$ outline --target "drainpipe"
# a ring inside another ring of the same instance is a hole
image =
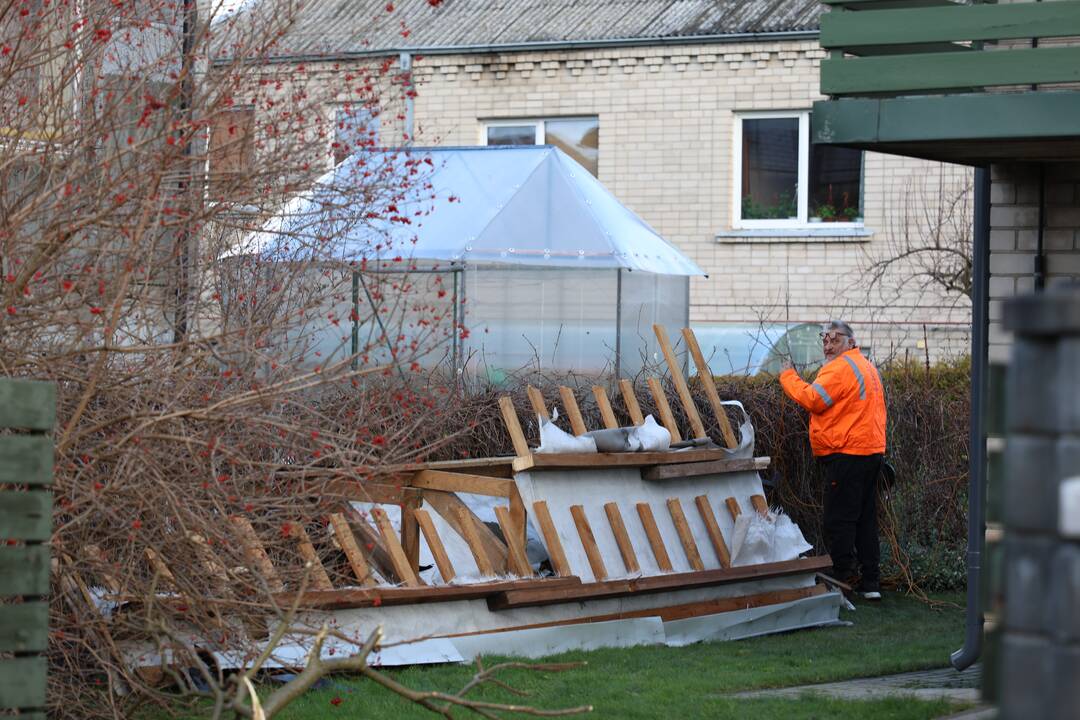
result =
[[[984,399],[986,395],[988,287],[988,263],[990,223],[990,169],[981,167],[975,170],[974,197],[975,210],[973,240],[971,370],[971,417],[969,441],[969,491],[967,569],[967,597],[964,647],[951,654],[950,660],[954,668],[963,671],[981,656],[983,638],[983,616],[980,593],[981,583],[981,558],[985,535],[986,451],[985,432]]]

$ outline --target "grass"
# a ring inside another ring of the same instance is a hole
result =
[[[501,677],[515,687],[530,692],[529,698],[518,698],[491,686],[475,693],[475,697],[497,702],[524,703],[545,708],[593,705],[592,718],[756,718],[874,718],[878,720],[912,720],[938,717],[957,709],[946,701],[930,702],[901,699],[853,701],[819,698],[783,699],[765,698],[743,699],[729,696],[738,691],[796,686],[946,666],[948,654],[962,643],[963,613],[957,606],[932,609],[913,599],[888,594],[880,605],[860,604],[855,612],[844,612],[840,618],[854,622],[854,626],[814,629],[733,642],[701,643],[683,648],[647,647],[567,653],[545,659],[554,662],[586,661],[586,667],[554,674],[512,670]],[[323,689],[309,692],[280,715],[281,720],[313,720],[339,717],[422,718],[435,716],[377,687],[345,677],[335,677]],[[387,670],[394,679],[414,689],[456,691],[473,675],[473,667],[443,665]],[[959,606],[961,595],[936,596]],[[497,663],[501,658],[489,658],[484,664]]]

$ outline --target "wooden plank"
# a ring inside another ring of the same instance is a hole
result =
[[[42,435],[9,435],[0,437],[0,484],[50,485],[53,481],[53,461],[54,451],[52,438]]]
[[[480,574],[486,576],[496,575],[495,567],[480,536],[479,527],[482,523],[467,508],[455,507],[451,512],[457,516],[456,529],[466,542],[472,553]]]
[[[246,560],[263,579],[272,592],[279,592],[284,589],[284,585],[275,569],[249,520],[242,516],[234,516],[230,519]]]
[[[0,652],[11,652],[20,653],[45,651],[47,645],[48,633],[48,604],[44,602],[28,602],[19,604],[0,604]]]
[[[767,468],[772,459],[767,456],[757,458],[737,459],[726,459],[713,461],[679,464],[658,465],[646,468],[641,471],[642,480],[656,481],[735,472],[759,471]]]
[[[673,568],[662,537],[657,526],[651,507],[646,503],[636,503],[636,508],[644,530],[649,541],[651,549],[658,567],[663,572],[671,573]]]
[[[49,582],[49,546],[36,544],[25,546],[0,546],[0,597],[17,595],[44,596],[48,594]]]
[[[571,576],[560,578],[535,578],[434,586],[403,587],[381,587],[365,589],[351,588],[326,591],[307,591],[300,599],[300,608],[340,609],[361,607],[435,603],[460,600],[487,598],[507,590],[537,588],[559,588],[582,585],[579,578]],[[284,606],[290,605],[295,598],[295,593],[282,593],[274,596],[275,601]]]
[[[604,581],[607,577],[607,571],[585,512],[582,505],[572,505],[570,509],[582,545],[596,581]]]
[[[465,538],[466,526],[461,520],[463,514],[471,520],[467,525],[476,536],[484,551],[484,556],[493,566],[494,574],[506,572],[508,567],[508,551],[506,545],[483,523],[478,520],[472,512],[456,495],[434,491],[424,491],[424,501],[448,523],[460,535]]]
[[[511,518],[509,508],[505,506],[495,506],[494,510],[508,547],[508,561],[511,571],[515,574],[522,577],[530,577],[534,574],[527,558],[520,528]]]
[[[721,460],[728,459],[727,451],[720,449],[651,452],[601,453],[567,453],[535,454],[528,457],[515,459],[513,467],[518,472],[534,468],[553,468],[638,467],[668,464],[680,464]]]
[[[148,547],[144,549],[144,554],[152,570],[157,576],[166,581],[175,585],[175,578],[164,561],[154,549]]]
[[[696,542],[690,529],[680,502],[679,498],[669,498],[666,502],[671,517],[689,563],[692,569],[701,571],[705,569],[698,550]]]
[[[827,57],[821,61],[821,93],[831,95],[909,92],[1009,85],[1029,85],[1080,81],[1080,47],[1042,47],[1034,49],[1011,49],[1006,52],[938,53],[836,59]]]
[[[676,573],[594,583],[585,583],[575,587],[545,587],[512,589],[488,597],[488,604],[491,609],[498,610],[572,602],[579,602],[589,599],[624,597],[629,595],[668,592],[674,590],[707,587],[763,579],[815,573],[832,565],[831,559],[827,555],[781,562],[692,572]]]
[[[450,583],[456,575],[453,565],[448,556],[441,539],[427,511],[419,507],[414,511],[418,524],[426,540],[444,583]]]
[[[25,492],[9,491],[0,492],[0,538],[33,541],[48,541],[51,537],[51,521],[52,493],[47,491],[34,490]]]
[[[57,400],[55,383],[49,382],[6,378],[0,380],[0,428],[11,428],[31,430],[48,431],[54,427]]]
[[[634,389],[633,383],[627,379],[623,379],[619,381],[619,386],[622,397],[628,413],[634,425],[637,426],[643,425],[644,419]]]
[[[46,704],[46,687],[47,661],[45,656],[34,655],[0,660],[0,708],[43,708]]]
[[[519,458],[529,456],[531,452],[520,425],[512,399],[508,396],[503,396],[499,398],[500,410],[504,424],[510,436],[515,452]]]
[[[741,508],[734,497],[729,497],[725,499],[725,504],[733,521],[737,519],[741,513]]]
[[[826,48],[847,48],[851,46],[916,45],[965,41],[987,41],[1074,36],[1080,36],[1080,14],[1075,3],[1020,3],[997,5],[990,4],[931,8],[876,10],[872,13],[830,13],[822,15],[820,45]]]
[[[731,568],[730,551],[724,539],[713,511],[706,495],[695,496],[695,502],[700,516],[705,526],[719,563],[722,568]]]
[[[676,390],[687,416],[694,438],[703,438],[707,437],[703,424],[685,379],[680,365],[668,338],[666,330],[662,325],[654,324],[653,328],[663,353]]]
[[[573,392],[568,386],[559,386],[559,392],[563,406],[570,423],[572,432],[576,437],[585,434],[587,430],[577,402]]]
[[[81,549],[83,555],[97,565],[95,571],[100,585],[113,594],[119,594],[122,590],[122,584],[108,569],[113,566],[108,560],[104,553],[98,545],[94,544],[88,544]]]
[[[592,391],[600,412],[605,428],[610,429],[618,428],[619,426],[610,403],[607,393],[604,387],[600,386],[593,386]]]
[[[336,495],[347,500],[383,504],[399,504],[405,500],[405,487],[352,479],[340,478],[328,481],[323,487],[323,496],[330,496]]]
[[[719,427],[726,446],[730,448],[738,447],[738,442],[717,390],[711,370],[703,355],[695,335],[691,328],[683,328],[682,335],[697,369],[699,381],[702,385]]]
[[[660,416],[661,424],[670,432],[672,443],[681,442],[682,438],[672,412],[665,393],[661,383],[658,379],[650,377],[647,381],[649,387]]]
[[[518,536],[523,547],[527,544],[527,525],[528,521],[526,509],[516,483],[512,483],[512,488],[509,498],[509,512],[514,525],[518,530]]]
[[[345,516],[340,513],[330,513],[329,522],[334,531],[334,535],[352,570],[357,581],[364,587],[373,587],[377,584],[366,558],[360,548]]]
[[[404,553],[414,573],[419,574],[420,538],[420,529],[415,517],[414,511],[420,506],[421,501],[420,497],[412,497],[400,505],[401,519],[401,541]]]
[[[550,419],[550,415],[543,398],[541,391],[529,384],[526,389],[528,398],[535,414],[539,415],[543,419]]]
[[[553,569],[557,575],[564,577],[573,576],[558,534],[545,501],[540,500],[533,503],[533,509],[545,542],[551,564]]]
[[[389,552],[384,543],[380,534],[365,518],[357,509],[347,502],[342,508],[344,517],[358,542],[366,552],[369,565],[373,565],[375,570],[390,582],[401,582],[404,580],[397,576],[392,563]]]
[[[760,514],[767,517],[769,513],[769,508],[766,499],[763,495],[759,495],[755,494],[750,496],[751,503],[754,509]]]
[[[411,478],[410,483],[413,487],[450,492],[463,492],[489,496],[509,498],[516,487],[513,480],[463,473],[449,472],[437,470],[421,470]]]
[[[372,508],[371,514],[376,523],[389,554],[396,574],[403,581],[406,586],[414,587],[420,585],[419,580],[407,558],[405,552],[388,516],[382,508]]]
[[[298,551],[306,566],[310,566],[308,586],[316,590],[328,590],[333,589],[333,585],[302,523],[291,523],[290,534],[296,541]]]
[[[639,573],[640,569],[633,546],[627,531],[617,503],[611,502],[604,505],[605,512],[620,552],[627,573]]]
[[[422,469],[445,470],[453,472],[467,472],[497,477],[512,477],[513,473],[512,466],[514,456],[502,456],[504,457],[476,458],[442,461],[434,461],[412,466],[404,466],[407,473]]]

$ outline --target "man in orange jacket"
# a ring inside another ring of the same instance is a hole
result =
[[[880,600],[879,555],[876,484],[886,446],[886,408],[882,383],[877,369],[861,354],[850,326],[841,321],[831,321],[821,334],[826,362],[812,383],[804,382],[789,364],[778,377],[785,394],[811,413],[809,435],[812,452],[822,462],[826,481],[823,522],[824,538],[838,577],[847,580],[859,579],[856,591],[868,600]]]

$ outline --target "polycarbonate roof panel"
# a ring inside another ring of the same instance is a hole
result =
[[[579,42],[729,35],[817,30],[821,7],[817,0],[445,0],[433,7],[427,0],[393,0],[393,12],[387,12],[387,0],[309,0],[276,49],[277,56],[364,52],[384,50],[458,48],[537,42]],[[261,0],[247,15],[258,19],[260,13],[271,12],[275,3],[286,0]],[[410,34],[402,37],[402,21]]]
[[[409,154],[393,151],[358,152],[321,179],[312,191],[289,202],[279,215],[229,254],[285,259],[320,251],[337,259],[379,261],[395,257],[419,260],[590,268],[624,268],[671,275],[704,275],[701,269],[621,203],[594,177],[562,151],[550,146],[485,147],[415,149]],[[368,213],[373,208],[354,206],[348,189],[361,174],[384,175],[388,183],[415,169],[410,191],[393,199],[393,212]]]

